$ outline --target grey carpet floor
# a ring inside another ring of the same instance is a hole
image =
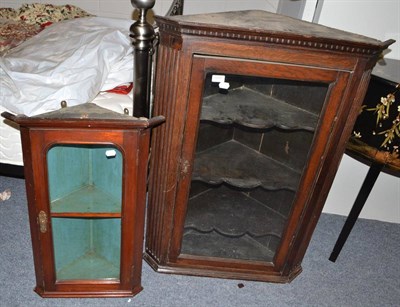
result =
[[[25,195],[24,180],[12,178],[0,177],[0,192],[7,188],[11,188],[12,192],[11,200],[0,202],[0,307],[23,306],[172,306],[283,306],[400,306],[400,225],[368,220],[358,220],[345,246],[336,263],[329,262],[328,258],[344,221],[344,217],[326,214],[322,215],[303,261],[303,272],[291,284],[279,284],[160,274],[155,272],[145,263],[143,268],[142,283],[144,290],[132,299],[125,298],[111,299],[42,299],[32,290],[35,283]],[[242,288],[237,287],[239,283],[244,284]]]

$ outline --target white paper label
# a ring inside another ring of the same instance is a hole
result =
[[[113,150],[107,150],[105,153],[105,154],[108,158],[112,158],[116,156],[116,151],[112,149]]]
[[[220,83],[225,81],[225,75],[212,75],[212,82],[216,83]]]
[[[230,85],[228,82],[222,82],[220,83],[219,84],[219,88],[222,89],[227,89],[225,90],[229,89]]]

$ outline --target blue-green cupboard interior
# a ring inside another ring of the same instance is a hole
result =
[[[47,153],[47,163],[51,220],[54,251],[54,258],[57,280],[90,279],[120,279],[122,188],[123,156],[118,148],[113,145],[82,145],[60,144],[50,148]]]

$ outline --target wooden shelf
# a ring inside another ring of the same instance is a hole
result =
[[[248,194],[222,185],[217,188],[212,188],[193,197],[189,201],[187,214],[185,224],[185,229],[191,228],[203,233],[208,233],[215,231],[223,235],[231,237],[240,237],[247,234],[253,237],[261,237],[269,235],[280,237],[286,221],[285,217],[277,212],[268,207],[268,204],[264,204],[248,196]]]
[[[294,170],[234,140],[231,140],[208,149],[196,154],[193,171],[192,180],[196,180],[211,184],[218,185],[224,183],[240,188],[250,189],[251,188],[261,187],[272,190],[285,189],[296,191],[301,174]]]
[[[81,216],[83,215],[89,217],[95,216],[102,217],[100,216],[119,217],[121,214],[121,202],[99,189],[92,185],[87,185],[63,197],[51,202],[51,210],[52,216],[68,216],[77,215]]]
[[[184,229],[184,234],[182,246],[182,253],[204,256],[252,260],[271,261],[275,252],[276,245],[268,243],[272,240],[275,242],[280,240],[286,221],[284,217],[264,204],[250,197],[246,193],[223,186],[212,188],[193,197],[189,200]]]
[[[275,252],[267,247],[262,245],[253,238],[247,235],[237,238],[224,237],[214,232],[205,234],[196,232],[192,230],[184,232],[181,253],[184,254],[209,257],[214,257],[232,259],[248,260],[268,262],[272,262]]]
[[[119,268],[103,257],[99,255],[94,252],[87,252],[87,253],[68,264],[57,271],[57,280],[69,280],[78,279],[78,280],[113,279],[119,280],[120,276],[120,272]]]
[[[285,129],[301,129],[310,131],[314,131],[318,122],[318,115],[312,113],[272,97],[243,86],[232,90],[225,94],[219,93],[204,97],[202,105],[201,120],[206,121],[210,121],[222,124],[231,124],[235,123],[244,126],[252,128],[264,129],[274,127]]]

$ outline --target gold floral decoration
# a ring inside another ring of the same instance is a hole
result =
[[[380,147],[390,151],[390,146],[396,138],[400,138],[400,105],[395,108],[393,107],[396,100],[395,94],[400,90],[400,84],[397,84],[395,91],[389,93],[386,97],[382,97],[379,103],[373,108],[369,108],[364,110],[374,112],[376,115],[376,125],[377,127],[373,134],[380,135],[384,135],[384,139]],[[392,125],[387,129],[382,131],[378,131],[383,127],[382,123],[390,117],[391,112],[396,112],[397,114],[392,121]],[[397,153],[399,152],[398,146],[393,146],[393,151]],[[363,105],[363,110],[365,107]]]

